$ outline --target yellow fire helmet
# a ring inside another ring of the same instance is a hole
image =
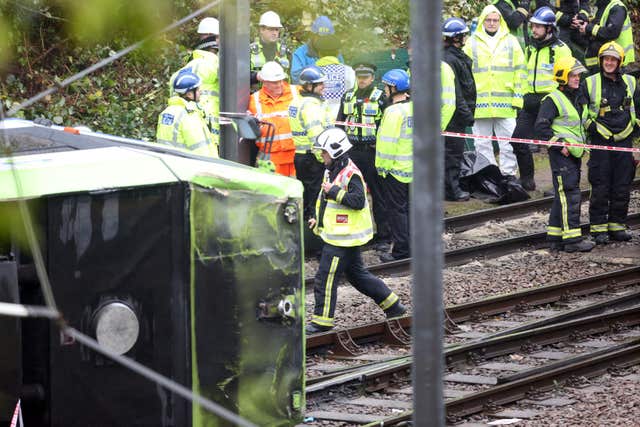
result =
[[[555,61],[553,71],[553,79],[560,85],[566,85],[568,82],[568,78],[570,73],[583,73],[588,70],[575,58],[570,56],[560,58]]]
[[[621,65],[624,61],[624,49],[616,42],[611,41],[603,44],[599,50],[598,55],[599,60],[601,60],[603,56],[611,56],[617,58],[620,62]]]

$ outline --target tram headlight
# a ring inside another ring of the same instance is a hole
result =
[[[139,321],[134,311],[127,305],[121,302],[111,302],[99,308],[95,314],[93,323],[96,338],[99,344],[105,348],[119,355],[127,353],[135,344],[138,338],[140,328]]]

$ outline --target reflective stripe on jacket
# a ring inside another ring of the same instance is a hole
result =
[[[326,205],[321,223],[322,227],[314,230],[326,243],[341,247],[351,247],[364,245],[373,238],[373,225],[367,197],[364,198],[365,204],[362,209],[351,209],[339,203],[348,190],[349,182],[355,174],[362,180],[364,192],[366,196],[366,185],[360,171],[350,158],[347,166],[339,172],[332,184],[341,188],[335,200],[326,200]],[[316,202],[316,217],[320,214],[324,193],[321,189]],[[325,169],[324,182],[329,182],[329,171]]]
[[[256,41],[250,44],[250,62],[252,71],[260,71],[262,67],[267,61],[266,57],[265,57],[262,44],[259,38]],[[291,66],[286,55],[286,47],[279,42],[276,42],[275,56],[271,60],[279,63],[285,71]]]
[[[375,165],[378,172],[383,178],[388,174],[393,175],[397,180],[404,183],[408,183],[412,182],[413,174],[413,163],[412,159],[413,145],[412,137],[413,127],[413,109],[411,100],[394,104],[386,108],[379,127],[377,136]]]
[[[559,90],[555,90],[545,97],[550,97],[557,109],[559,114],[553,121],[551,125],[554,135],[550,140],[555,142],[560,140],[572,143],[585,144],[585,138],[583,126],[588,116],[588,112],[586,106],[583,110],[581,115],[571,101]],[[574,157],[581,158],[584,152],[584,148],[580,147],[567,147],[568,150]]]
[[[604,125],[598,121],[599,114],[606,114],[607,108],[601,108],[602,96],[602,73],[596,73],[586,78],[585,81],[589,97],[589,118],[585,124],[585,128],[589,128],[594,121],[596,124],[596,130],[600,135],[606,139],[613,138],[616,142],[627,138],[633,131],[636,123],[635,104],[633,97],[636,89],[636,79],[632,76],[625,73],[621,76],[626,85],[626,97],[630,98],[629,113],[630,117],[629,122],[623,130],[615,134]]]
[[[217,143],[212,140],[212,136],[203,118],[203,113],[195,103],[186,100],[178,96],[174,96],[169,99],[167,108],[160,113],[158,120],[156,139],[158,143],[188,150],[196,154],[217,158],[219,157]]]

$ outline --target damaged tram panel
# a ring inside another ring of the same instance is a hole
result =
[[[29,251],[15,222],[17,198],[29,201],[56,301],[67,322],[117,353],[125,355],[195,391],[258,425],[285,426],[300,423],[304,406],[304,304],[301,214],[302,187],[298,181],[221,160],[208,160],[157,146],[98,134],[72,134],[55,127],[44,127],[22,120],[8,120],[0,124],[13,157],[0,158],[0,262],[0,282],[5,284],[1,301],[43,305],[42,298]],[[21,397],[26,425],[69,426],[105,425],[176,426],[222,426],[228,423],[62,335],[52,322],[41,319],[12,320],[0,332],[0,339],[17,350],[0,369],[0,378],[5,378],[0,395],[0,408],[11,407]],[[21,192],[15,187],[14,169],[20,179]]]

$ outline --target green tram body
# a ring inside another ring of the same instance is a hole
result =
[[[0,121],[0,214],[0,301],[42,306],[43,301],[16,200],[27,200],[58,308],[68,324],[260,426],[285,426],[300,423],[304,408],[304,312],[303,251],[301,215],[302,187],[298,181],[227,161],[206,159],[159,145],[88,132],[75,133],[56,126],[46,127],[22,120]],[[60,334],[53,321],[0,317],[0,424],[10,416],[18,398],[22,399],[25,425],[62,426],[221,426],[229,423]]]

